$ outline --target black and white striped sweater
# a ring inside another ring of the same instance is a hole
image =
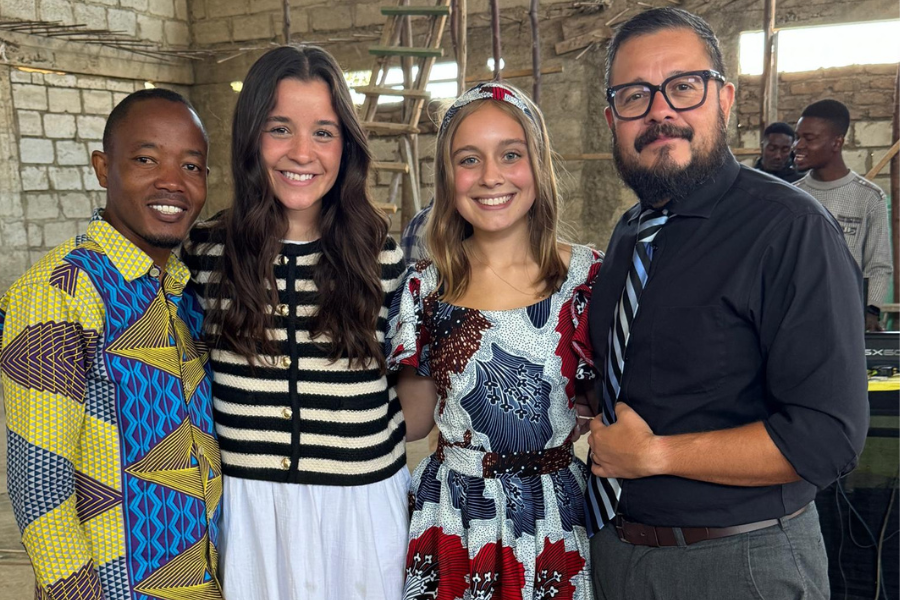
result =
[[[395,391],[376,368],[351,367],[345,357],[332,364],[326,352],[310,341],[308,328],[316,307],[312,268],[321,254],[318,240],[305,244],[284,244],[274,266],[280,304],[274,307],[274,329],[269,331],[279,350],[274,363],[258,361],[252,370],[244,356],[211,347],[211,363],[214,373],[214,412],[221,450],[224,474],[235,477],[280,482],[346,486],[368,484],[388,478],[405,466],[405,423]],[[200,224],[193,229],[182,251],[205,309],[211,311],[205,287],[223,248],[213,241],[208,227]],[[404,271],[403,253],[394,240],[389,237],[379,257],[385,299],[378,319],[377,340],[383,342],[390,297],[402,282]]]

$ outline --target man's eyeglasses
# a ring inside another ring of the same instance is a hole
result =
[[[656,93],[660,91],[670,107],[676,111],[686,111],[694,109],[702,105],[706,99],[709,79],[724,83],[726,79],[722,74],[714,70],[703,70],[683,73],[668,78],[659,85],[637,82],[618,85],[607,88],[606,94],[609,103],[616,117],[621,120],[633,120],[642,118],[648,114]]]

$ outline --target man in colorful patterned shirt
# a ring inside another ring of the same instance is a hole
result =
[[[12,286],[0,302],[0,368],[6,404],[10,499],[36,576],[36,599],[146,599],[222,598],[216,572],[219,505],[222,489],[220,456],[214,432],[207,349],[200,340],[202,313],[194,293],[186,287],[190,274],[173,253],[205,203],[208,139],[196,112],[179,94],[154,88],[129,95],[111,113],[104,132],[103,151],[94,151],[91,160],[100,184],[107,189],[107,208],[96,213],[86,232],[51,251]]]

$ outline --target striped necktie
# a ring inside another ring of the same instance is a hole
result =
[[[647,209],[640,215],[637,238],[632,257],[632,261],[608,336],[607,358],[603,378],[601,414],[603,423],[608,426],[616,421],[615,404],[619,396],[624,368],[626,350],[630,335],[631,326],[638,310],[640,297],[648,278],[653,251],[652,242],[669,217],[668,210]],[[591,535],[614,517],[621,489],[616,479],[601,478],[591,475],[588,484],[587,499],[587,520],[588,530]]]

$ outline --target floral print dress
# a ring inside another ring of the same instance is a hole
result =
[[[568,275],[559,291],[533,305],[510,310],[488,311],[460,307],[438,300],[436,268],[427,260],[412,266],[390,309],[387,342],[389,368],[415,367],[419,375],[433,377],[439,398],[434,417],[442,435],[437,451],[421,463],[413,475],[410,498],[412,514],[406,568],[405,600],[539,600],[592,600],[588,539],[586,534],[583,496],[587,478],[587,467],[570,452],[577,420],[574,406],[575,380],[594,378],[587,320],[591,287],[600,267],[601,255],[585,246],[573,246]]]

